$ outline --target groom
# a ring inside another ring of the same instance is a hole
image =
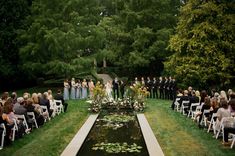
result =
[[[115,100],[117,98],[118,100],[119,96],[119,83],[117,77],[113,80],[112,86],[113,84],[113,90],[114,96],[113,96]]]

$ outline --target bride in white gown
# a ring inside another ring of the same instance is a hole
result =
[[[112,99],[112,84],[109,80],[105,85],[105,88],[106,94],[108,98],[108,99]]]

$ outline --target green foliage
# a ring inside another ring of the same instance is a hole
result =
[[[178,25],[177,24],[176,34],[172,36],[170,40],[169,49],[175,52],[165,63],[166,71],[172,75],[176,76],[177,80],[183,82],[187,85],[192,85],[205,88],[205,87],[217,84],[222,87],[230,83],[234,78],[235,68],[235,61],[234,50],[235,46],[234,41],[234,13],[233,9],[235,5],[232,1],[204,1],[190,0],[181,8]]]

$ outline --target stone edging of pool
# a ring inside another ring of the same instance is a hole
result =
[[[139,124],[141,128],[142,133],[144,137],[145,142],[148,150],[149,156],[164,156],[164,154],[154,134],[144,114],[137,114],[137,119],[138,117]]]
[[[62,153],[61,156],[76,156],[76,155],[81,147],[86,138],[90,131],[98,116],[98,114],[94,114],[96,115],[90,115],[86,122],[83,125],[74,137],[71,142],[70,142]],[[164,156],[164,154],[150,126],[144,114],[137,114],[137,118],[146,144],[148,150],[149,156]]]

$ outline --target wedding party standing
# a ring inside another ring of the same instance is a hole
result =
[[[75,96],[76,92],[75,94],[76,83],[74,78],[72,78],[71,83],[71,99],[75,99]]]
[[[113,81],[113,91],[114,97],[113,95],[114,99],[118,99],[119,97],[119,84],[117,76]]]
[[[112,96],[112,85],[111,81],[108,81],[105,85],[105,89],[107,97],[110,99],[114,98]]]
[[[70,86],[67,78],[64,82],[64,100],[69,100],[69,90]]]
[[[87,88],[88,88],[86,79],[84,79],[82,83],[82,99],[88,98],[87,97]]]
[[[82,89],[81,81],[78,79],[76,83],[76,97],[74,98],[79,99],[82,97],[81,94],[82,96],[81,92],[82,94],[81,87]]]
[[[90,98],[93,97],[93,91],[95,87],[94,83],[92,79],[90,79],[90,81],[88,83],[89,92],[89,96]]]

